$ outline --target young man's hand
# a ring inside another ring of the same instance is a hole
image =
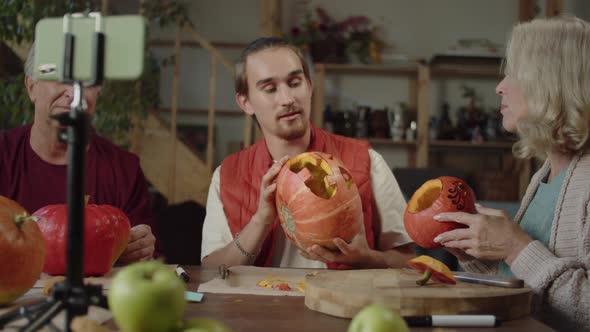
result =
[[[274,163],[262,178],[260,190],[259,203],[254,219],[261,222],[266,225],[270,225],[277,219],[277,213],[275,203],[276,183],[276,179],[282,167],[289,158],[287,155]]]
[[[333,243],[339,249],[332,251],[318,245],[313,245],[305,251],[300,251],[300,254],[304,257],[309,259],[321,261],[325,263],[337,263],[360,267],[365,266],[371,262],[373,250],[370,248],[366,239],[364,225],[362,225],[361,229],[357,235],[348,243],[340,238],[334,238]]]

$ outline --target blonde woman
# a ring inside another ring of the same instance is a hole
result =
[[[541,169],[533,176],[514,221],[510,219],[504,211],[478,206],[477,214],[443,213],[434,217],[441,222],[453,221],[465,224],[468,228],[455,230],[441,234],[435,239],[458,257],[463,267],[468,271],[513,275],[524,280],[535,292],[533,312],[538,319],[559,330],[590,331],[590,154],[588,149],[590,120],[590,24],[580,19],[570,18],[539,19],[517,25],[512,32],[506,55],[505,77],[495,89],[500,98],[504,129],[518,134],[519,140],[513,149],[516,156],[523,158],[537,157],[546,159]]]

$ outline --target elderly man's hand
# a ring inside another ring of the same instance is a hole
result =
[[[152,259],[155,249],[155,236],[152,234],[150,226],[144,224],[140,224],[131,228],[130,238],[127,247],[117,262],[125,264]]]

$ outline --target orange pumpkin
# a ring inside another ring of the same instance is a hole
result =
[[[0,305],[10,303],[30,289],[38,279],[41,274],[45,257],[45,244],[43,235],[33,217],[28,214],[25,209],[16,202],[0,195]]]
[[[340,160],[328,154],[317,152],[305,152],[287,161],[280,171],[276,181],[277,186],[275,202],[281,225],[288,239],[303,251],[315,243],[329,249],[337,249],[333,242],[333,238],[340,238],[348,242],[359,232],[363,220],[361,200],[355,183],[350,173]]]
[[[445,176],[429,180],[422,185],[413,195],[407,205],[404,218],[404,224],[407,232],[415,243],[424,248],[436,248],[442,246],[438,243],[436,243],[432,240],[439,234],[458,228],[464,228],[468,226],[454,222],[442,222],[434,220],[433,217],[438,214],[444,212],[460,212],[475,213],[475,194],[465,181],[455,177]]]

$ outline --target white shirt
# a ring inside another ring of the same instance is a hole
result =
[[[381,233],[377,235],[378,250],[385,251],[412,242],[405,230],[403,223],[403,218],[406,206],[406,202],[397,182],[394,177],[392,172],[381,155],[373,149],[369,149],[371,168],[371,185],[377,210],[374,216],[374,222],[381,222]],[[214,171],[209,189],[203,231],[201,253],[201,259],[213,252],[227,246],[233,239],[226,216],[224,212],[220,194],[220,166]],[[284,267],[311,268],[326,268],[325,263],[304,258],[298,253],[299,249],[285,239],[284,232],[279,231],[275,245],[273,261],[273,266]]]

